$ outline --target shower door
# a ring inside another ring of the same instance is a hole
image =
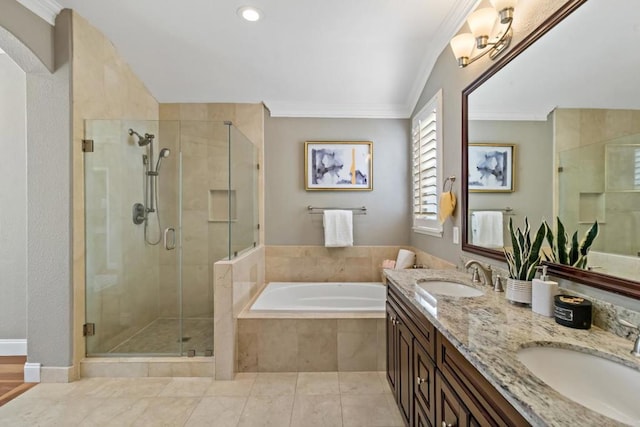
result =
[[[181,164],[180,123],[176,121],[161,121],[90,120],[85,122],[85,139],[93,141],[93,151],[84,153],[85,195],[85,262],[86,346],[88,356],[118,356],[183,355],[182,289],[181,204]]]

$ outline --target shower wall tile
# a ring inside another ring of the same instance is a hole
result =
[[[231,121],[235,120],[236,116],[236,104],[226,103],[220,103],[218,104],[208,104],[208,119],[214,121]]]
[[[131,204],[115,197],[110,201],[121,200],[121,204],[111,203],[110,222],[112,234],[115,229],[118,235],[109,235],[109,254],[96,247],[85,247],[85,195],[84,191],[85,157],[81,150],[81,139],[85,138],[85,119],[112,119],[111,129],[105,128],[95,140],[97,144],[113,144],[123,150],[135,148],[127,145],[127,140],[118,124],[124,119],[157,120],[159,111],[158,103],[131,70],[107,38],[76,13],[72,12],[73,39],[72,78],[73,124],[73,223],[74,331],[78,331],[74,336],[74,365],[79,369],[79,361],[85,356],[85,339],[81,336],[82,325],[85,321],[85,296],[94,299],[99,306],[87,305],[103,337],[120,337],[131,329],[129,325],[140,321],[139,328],[152,315],[157,315],[157,301],[153,298],[140,301],[136,311],[123,313],[123,302],[131,299],[127,293],[137,289],[148,289],[150,295],[156,295],[158,287],[158,265],[147,261],[158,258],[156,249],[146,248],[141,252],[136,252],[135,245],[126,244],[126,240],[141,239],[140,233],[127,232],[130,220]],[[100,165],[109,172],[112,195],[127,194],[132,182],[140,182],[139,169],[131,170],[117,161]],[[89,295],[85,295],[85,253],[90,252],[94,255],[94,251],[105,260],[101,271],[93,271],[94,275],[100,275],[102,282],[108,282],[115,276],[117,283],[108,289],[93,289]],[[100,225],[89,219],[86,232],[93,233],[100,230]],[[86,194],[87,201],[90,205],[95,194]],[[127,152],[125,159],[139,162],[140,157],[130,158]],[[105,342],[97,351],[106,349],[110,344]],[[98,207],[102,201],[94,200]]]

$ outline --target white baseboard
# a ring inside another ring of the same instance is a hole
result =
[[[40,373],[41,363],[34,363],[26,362],[24,369],[24,383],[40,383]]]
[[[0,339],[0,356],[27,356],[27,339]]]

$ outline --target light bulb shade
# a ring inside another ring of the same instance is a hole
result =
[[[476,43],[474,36],[470,33],[464,33],[456,36],[450,41],[450,45],[456,59],[463,58],[469,58],[472,53]]]
[[[473,35],[476,38],[485,36],[487,37],[491,35],[491,32],[495,25],[498,14],[495,9],[488,7],[490,8],[482,8],[475,11],[469,16],[467,21]]]

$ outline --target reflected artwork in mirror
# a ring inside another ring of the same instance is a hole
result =
[[[570,232],[583,236],[596,220],[601,228],[591,250],[585,270],[551,263],[548,270],[557,276],[628,296],[640,299],[640,72],[640,56],[633,54],[640,42],[637,18],[639,5],[636,0],[589,1],[571,0],[463,91],[462,168],[463,250],[504,261],[500,242],[507,242],[506,225],[509,219],[521,222],[526,215],[534,228],[543,221],[554,224],[558,216]],[[499,146],[509,144],[517,146],[517,160],[513,172],[518,184],[510,192],[479,192],[476,183],[477,167],[476,146],[488,143]]]

